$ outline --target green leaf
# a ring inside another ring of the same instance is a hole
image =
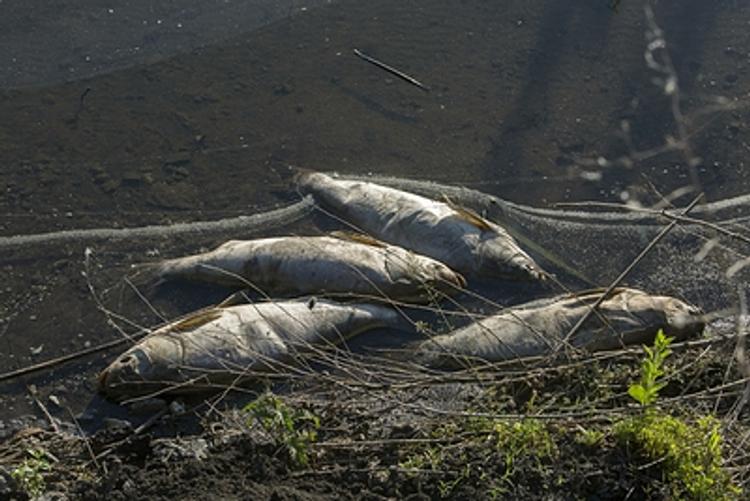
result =
[[[648,402],[648,397],[647,390],[643,386],[638,384],[639,385],[631,385],[628,390],[628,394],[642,405],[646,405]]]

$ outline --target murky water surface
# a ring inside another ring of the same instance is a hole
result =
[[[290,183],[289,164],[345,174],[391,176],[465,186],[523,205],[545,208],[560,202],[588,200],[653,204],[664,194],[697,180],[710,202],[750,193],[746,164],[750,146],[747,102],[750,91],[750,4],[736,0],[660,1],[653,6],[678,78],[676,88],[645,63],[648,26],[641,0],[623,0],[614,12],[606,0],[420,1],[150,1],[133,0],[108,7],[92,1],[56,2],[0,0],[0,234],[6,236],[85,228],[117,228],[219,219],[269,210],[300,200]],[[235,232],[185,233],[122,240],[31,245],[0,250],[0,373],[26,366],[120,337],[103,310],[121,314],[136,324],[151,325],[159,320],[123,281],[131,264],[191,252],[240,236],[320,232],[327,222],[306,217],[294,223]],[[67,416],[67,408],[91,421],[117,410],[95,397],[95,374],[118,353],[115,348],[54,369],[2,383],[0,420],[39,413],[26,388],[33,384],[52,413]],[[221,291],[192,288],[154,297],[154,305],[168,317],[221,298]],[[427,93],[355,57],[355,47],[426,83]],[[586,273],[598,284],[628,263],[597,254]],[[671,139],[689,139],[690,148],[654,156]],[[581,230],[567,236],[563,227],[547,245],[580,242]],[[664,90],[678,89],[683,129],[676,124],[674,102]],[[522,296],[515,292],[504,295],[508,304]],[[593,227],[589,238],[605,248]],[[533,230],[549,237],[543,224]],[[691,297],[690,286],[677,290]],[[87,245],[94,253],[84,260]]]

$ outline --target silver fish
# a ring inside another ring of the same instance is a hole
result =
[[[455,292],[466,285],[464,278],[445,265],[431,258],[413,253],[403,248],[383,243],[365,235],[348,234],[332,236],[285,237],[230,241],[209,252],[165,261],[150,266],[162,280],[182,279],[242,287],[252,284],[270,295],[303,295],[327,293],[332,294],[367,295],[406,301],[424,302],[430,300],[430,293],[436,290],[446,293]]]
[[[111,398],[120,399],[150,394],[155,391],[173,394],[188,393],[205,389],[207,385],[225,385],[261,372],[282,370],[310,351],[331,346],[367,330],[384,326],[398,326],[400,318],[395,310],[385,306],[369,304],[341,304],[324,300],[294,300],[205,309],[186,318],[160,328],[124,353],[99,375],[100,390]]]
[[[602,289],[536,301],[508,309],[447,334],[439,335],[421,343],[417,349],[418,359],[422,364],[437,367],[453,368],[462,367],[474,361],[496,362],[518,358],[548,355],[563,347],[565,338],[576,323],[600,297]],[[703,317],[699,309],[673,297],[650,295],[637,289],[618,288],[597,309],[600,316],[592,315],[568,341],[571,346],[591,351],[616,349],[628,345],[640,343],[650,344],[660,328],[667,335],[682,339],[701,332],[704,327]]]
[[[540,279],[547,275],[543,271],[506,230],[473,212],[450,203],[440,202],[407,192],[368,182],[339,180],[321,173],[302,171],[296,177],[300,190],[313,195],[317,202],[357,228],[385,241],[407,248],[445,263],[453,269],[468,275],[512,279]]]

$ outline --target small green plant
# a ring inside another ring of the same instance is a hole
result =
[[[665,386],[664,382],[658,381],[664,374],[663,364],[665,360],[672,352],[669,347],[674,338],[665,336],[662,330],[659,330],[655,338],[653,348],[644,346],[646,355],[641,364],[641,376],[640,383],[631,385],[628,389],[628,394],[643,406],[649,406],[653,404],[658,397],[660,390]]]
[[[696,420],[695,424],[689,424],[681,419],[663,413],[647,412],[642,416],[622,421],[615,425],[614,434],[618,442],[629,447],[635,447],[651,461],[660,461],[666,478],[670,485],[674,499],[685,499],[727,501],[737,499],[742,491],[733,484],[729,475],[722,467],[722,438],[718,421],[713,416],[705,416]]]
[[[410,473],[416,473],[416,470],[422,470],[427,469],[435,471],[438,471],[443,461],[443,455],[440,449],[436,447],[427,447],[425,449],[410,455],[403,461],[399,463],[399,466],[407,470],[415,470]]]
[[[438,488],[438,492],[441,499],[449,498],[454,492],[455,488],[464,481],[470,478],[472,471],[472,464],[468,463],[464,465],[464,466],[458,476],[452,480],[439,479],[437,484]]]
[[[424,470],[441,473],[443,478],[437,478],[436,483],[438,494],[441,499],[449,498],[453,493],[457,486],[472,476],[473,465],[465,455],[460,456],[463,467],[457,472],[451,472],[441,471],[445,466],[445,456],[442,448],[431,446],[423,448],[410,455],[403,461],[399,462],[399,467],[404,469],[409,477],[416,477]]]
[[[546,426],[542,421],[533,419],[525,419],[514,422],[496,421],[491,429],[495,440],[495,449],[504,454],[504,459],[506,471],[505,478],[513,474],[515,461],[519,457],[530,456],[538,459],[551,457],[556,454],[557,448]]]
[[[579,426],[578,432],[575,437],[576,442],[587,447],[595,447],[601,444],[605,436],[605,433],[601,431],[593,429],[589,429]]]
[[[287,452],[291,460],[296,466],[303,467],[309,465],[309,455],[310,447],[317,439],[317,431],[321,425],[318,417],[307,410],[292,408],[277,396],[269,393],[260,397],[246,406],[244,410],[249,416],[248,424],[256,422],[272,437],[278,447],[283,447]]]
[[[671,487],[673,499],[685,499],[725,501],[737,499],[741,492],[722,467],[722,438],[719,422],[712,416],[700,417],[692,424],[652,407],[659,395],[659,391],[666,385],[660,379],[664,374],[664,361],[671,354],[670,345],[673,338],[666,337],[660,329],[655,339],[653,348],[644,347],[645,356],[642,362],[640,383],[631,385],[628,394],[644,407],[644,412],[637,416],[621,420],[614,425],[613,434],[618,443],[628,448],[634,448],[655,464],[661,465],[663,474]]]
[[[26,451],[30,457],[26,459],[10,473],[12,477],[31,498],[35,498],[40,496],[44,493],[46,486],[43,472],[48,472],[51,468],[45,451],[37,449],[30,449]]]

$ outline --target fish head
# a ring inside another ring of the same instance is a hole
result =
[[[295,167],[294,172],[293,181],[302,194],[317,193],[328,188],[332,185],[334,180],[329,176],[316,171],[297,167]]]
[[[481,276],[514,280],[529,280],[538,281],[543,280],[548,276],[526,252],[522,250],[511,236],[507,234],[501,234],[481,239],[476,248],[476,252],[478,259],[478,265],[475,274]]]
[[[156,335],[146,339],[124,353],[108,366],[99,376],[99,388],[102,393],[116,400],[145,394],[162,389],[169,384],[177,383],[175,375],[179,373],[176,368],[182,348],[174,340],[164,336]]]
[[[705,327],[704,315],[701,309],[674,297],[668,296],[651,295],[636,289],[623,288],[616,291],[612,297],[603,302],[600,309],[606,313],[607,318],[617,324],[622,320],[632,325],[612,325],[617,330],[626,331],[633,328],[633,319],[637,319],[637,330],[641,330],[646,337],[642,342],[650,343],[657,331],[661,328],[666,335],[680,340],[699,334]]]
[[[391,291],[394,296],[402,300],[412,301],[421,303],[426,302],[435,297],[435,291],[447,294],[454,294],[467,286],[466,281],[462,275],[454,271],[443,263],[432,258],[413,253],[399,248],[389,247],[390,259],[385,260],[385,266],[391,282]]]
[[[456,292],[465,288],[467,283],[464,277],[446,265],[438,261],[431,259],[426,259],[420,268],[419,277],[419,281],[428,287],[447,292]]]
[[[632,308],[645,310],[651,308],[656,310],[662,312],[665,318],[665,325],[662,327],[666,335],[675,337],[677,339],[683,339],[698,334],[703,331],[705,324],[704,315],[701,309],[677,298],[669,296],[650,295],[643,293],[641,294],[634,294],[628,301]]]

